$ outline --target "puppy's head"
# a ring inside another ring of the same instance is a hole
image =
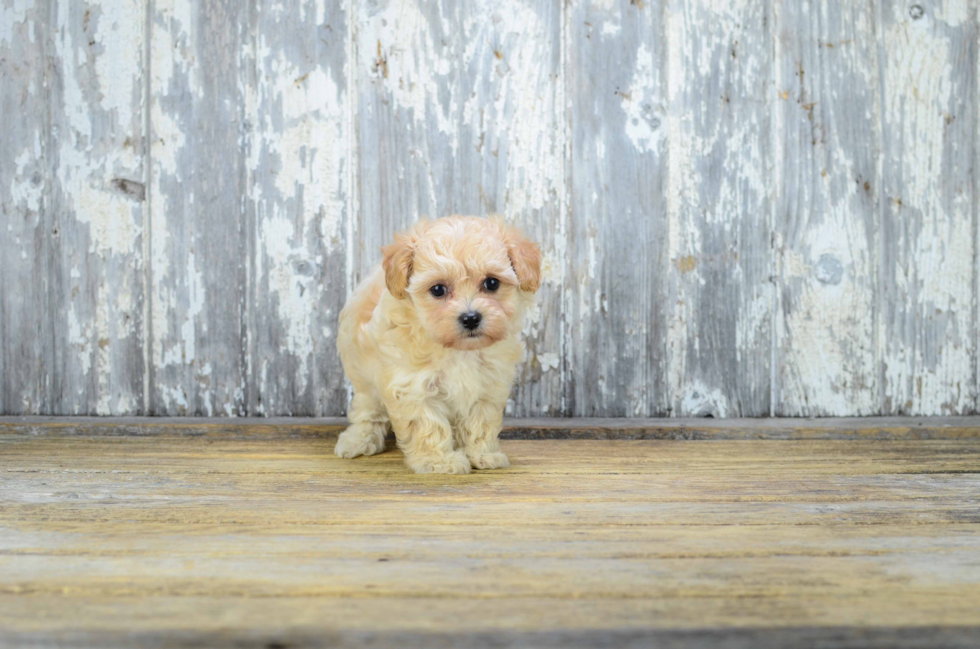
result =
[[[538,246],[527,240],[521,232],[498,219],[454,216],[430,222],[421,222],[408,232],[396,236],[394,243],[383,248],[383,265],[388,291],[396,298],[409,301],[425,331],[436,341],[446,347],[463,350],[481,349],[501,340],[520,324],[522,296],[536,291],[540,284],[541,255]]]

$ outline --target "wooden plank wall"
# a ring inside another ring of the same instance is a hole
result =
[[[0,0],[0,414],[340,415],[348,395],[334,348],[337,315],[353,285],[378,261],[378,246],[422,215],[503,213],[543,243],[546,280],[527,328],[528,356],[508,410],[514,416],[804,416],[969,414],[978,410],[978,29],[977,0],[769,0],[486,0],[462,1],[190,0]]]

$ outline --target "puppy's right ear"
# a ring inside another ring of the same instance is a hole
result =
[[[408,232],[397,234],[393,243],[387,246],[382,247],[383,260],[382,265],[385,275],[386,286],[389,292],[397,299],[403,299],[407,297],[407,288],[413,268],[413,260],[415,244],[427,224],[423,221],[419,223]]]
[[[411,239],[405,234],[400,234],[395,236],[395,242],[387,246],[382,247],[383,259],[382,264],[385,274],[386,287],[393,296],[399,299],[403,299],[408,296],[406,291],[412,270],[413,249]]]

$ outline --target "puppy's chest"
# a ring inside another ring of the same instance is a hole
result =
[[[479,400],[486,397],[502,379],[499,363],[474,353],[454,355],[444,360],[436,369],[434,380],[439,390],[457,411],[466,411]]]

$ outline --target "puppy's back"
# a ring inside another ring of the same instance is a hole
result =
[[[355,342],[357,335],[361,330],[363,326],[370,322],[377,306],[385,290],[384,273],[379,266],[366,277],[355,289],[339,316],[338,348],[343,352],[344,347]]]

